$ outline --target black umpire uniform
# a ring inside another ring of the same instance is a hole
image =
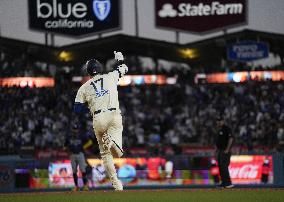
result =
[[[221,187],[230,188],[234,187],[233,186],[230,178],[229,171],[228,166],[229,168],[231,153],[231,149],[234,139],[233,134],[232,136],[231,130],[225,123],[222,117],[218,117],[217,120],[218,132],[216,140],[217,156],[218,165],[221,179]]]

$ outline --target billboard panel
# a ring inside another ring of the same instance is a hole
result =
[[[15,185],[15,174],[14,169],[15,166],[13,162],[10,162],[0,161],[0,189],[3,190],[13,190],[13,189]]]
[[[102,32],[106,32],[108,30],[120,29],[120,0],[75,0],[77,1],[69,0],[28,0],[29,4],[28,6],[29,10],[29,25],[31,29],[39,30],[45,32],[50,32],[72,36],[79,36]]]
[[[260,59],[267,58],[269,55],[269,48],[267,44],[262,42],[250,41],[242,41],[228,46],[227,51],[227,58],[230,60],[240,61],[244,61],[246,62]]]
[[[156,26],[158,27],[177,30],[192,32],[197,33],[204,33],[209,32],[215,30],[222,30],[226,28],[243,24],[247,23],[247,14],[248,6],[246,0],[184,0],[180,1],[172,0],[155,0],[155,10]]]
[[[251,81],[256,81],[260,82],[269,80],[275,82],[284,80],[284,71],[280,70],[276,70],[272,71],[254,71],[234,72],[222,73],[202,74],[197,74],[195,77],[195,83],[200,83],[198,82],[205,83],[241,83]]]
[[[271,183],[273,182],[272,175],[273,171],[272,156],[264,156],[243,155],[239,156],[232,156],[231,158],[231,162],[229,168],[230,175],[232,180],[232,183],[237,184],[256,184],[265,183],[264,181],[265,179],[264,175],[267,175],[267,182]]]
[[[218,167],[214,158],[204,157],[195,158],[187,156],[174,156],[169,158],[158,157],[138,158],[128,158],[114,159],[115,166],[119,177],[125,186],[140,186],[157,185],[161,186],[178,185],[212,185],[219,182],[218,178],[219,172]],[[273,183],[273,167],[272,156],[256,155],[258,156],[252,155],[246,156],[243,155],[239,156],[232,156],[229,170],[233,183],[238,184],[250,184]],[[53,162],[49,166],[49,187],[70,187],[74,186],[73,182],[71,165],[69,160]],[[87,161],[91,168],[91,173],[88,174],[89,186],[94,187],[110,187],[111,185],[104,168],[102,160],[98,159],[88,159]],[[82,180],[80,180],[78,185],[82,186]],[[78,173],[80,178],[81,173]]]

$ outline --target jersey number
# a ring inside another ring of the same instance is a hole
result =
[[[96,93],[96,97],[100,97],[108,93],[108,90],[103,89],[103,78],[101,78],[99,79],[94,81],[89,84],[92,85]],[[96,85],[98,83],[100,83],[99,89]]]

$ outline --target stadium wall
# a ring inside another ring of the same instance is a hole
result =
[[[210,156],[205,156],[193,157],[186,155],[181,156],[147,157],[115,159],[118,175],[125,185],[126,189],[169,188],[214,188],[218,183],[215,178],[219,175],[216,161]],[[72,170],[68,159],[55,160],[37,159],[21,159],[16,157],[6,156],[2,156],[0,160],[0,192],[46,191],[61,190],[67,190],[73,187]],[[247,155],[231,156],[230,173],[233,183],[238,187],[284,187],[284,154],[275,154],[273,155]],[[93,158],[88,158],[87,162],[91,167],[91,178],[89,178],[89,186],[93,189],[110,189],[111,185],[104,173],[104,169],[99,159]],[[67,172],[63,175],[59,175],[59,171],[63,169]],[[264,162],[269,162],[269,166],[265,170]],[[267,174],[267,181],[264,180],[264,174]]]

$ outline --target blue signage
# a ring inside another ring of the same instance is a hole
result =
[[[269,55],[269,48],[267,44],[262,42],[247,41],[243,41],[230,45],[227,49],[227,56],[229,60],[246,61],[246,62],[250,61],[259,60],[257,59],[267,58]]]
[[[94,13],[99,20],[101,21],[105,20],[108,15],[109,15],[111,6],[110,0],[104,0],[102,1],[98,0],[94,0],[93,3],[93,7]]]
[[[120,29],[120,0],[49,0],[29,0],[29,25],[31,29],[40,30],[44,32],[49,32],[67,35],[70,36],[78,37],[96,33],[100,33]]]

